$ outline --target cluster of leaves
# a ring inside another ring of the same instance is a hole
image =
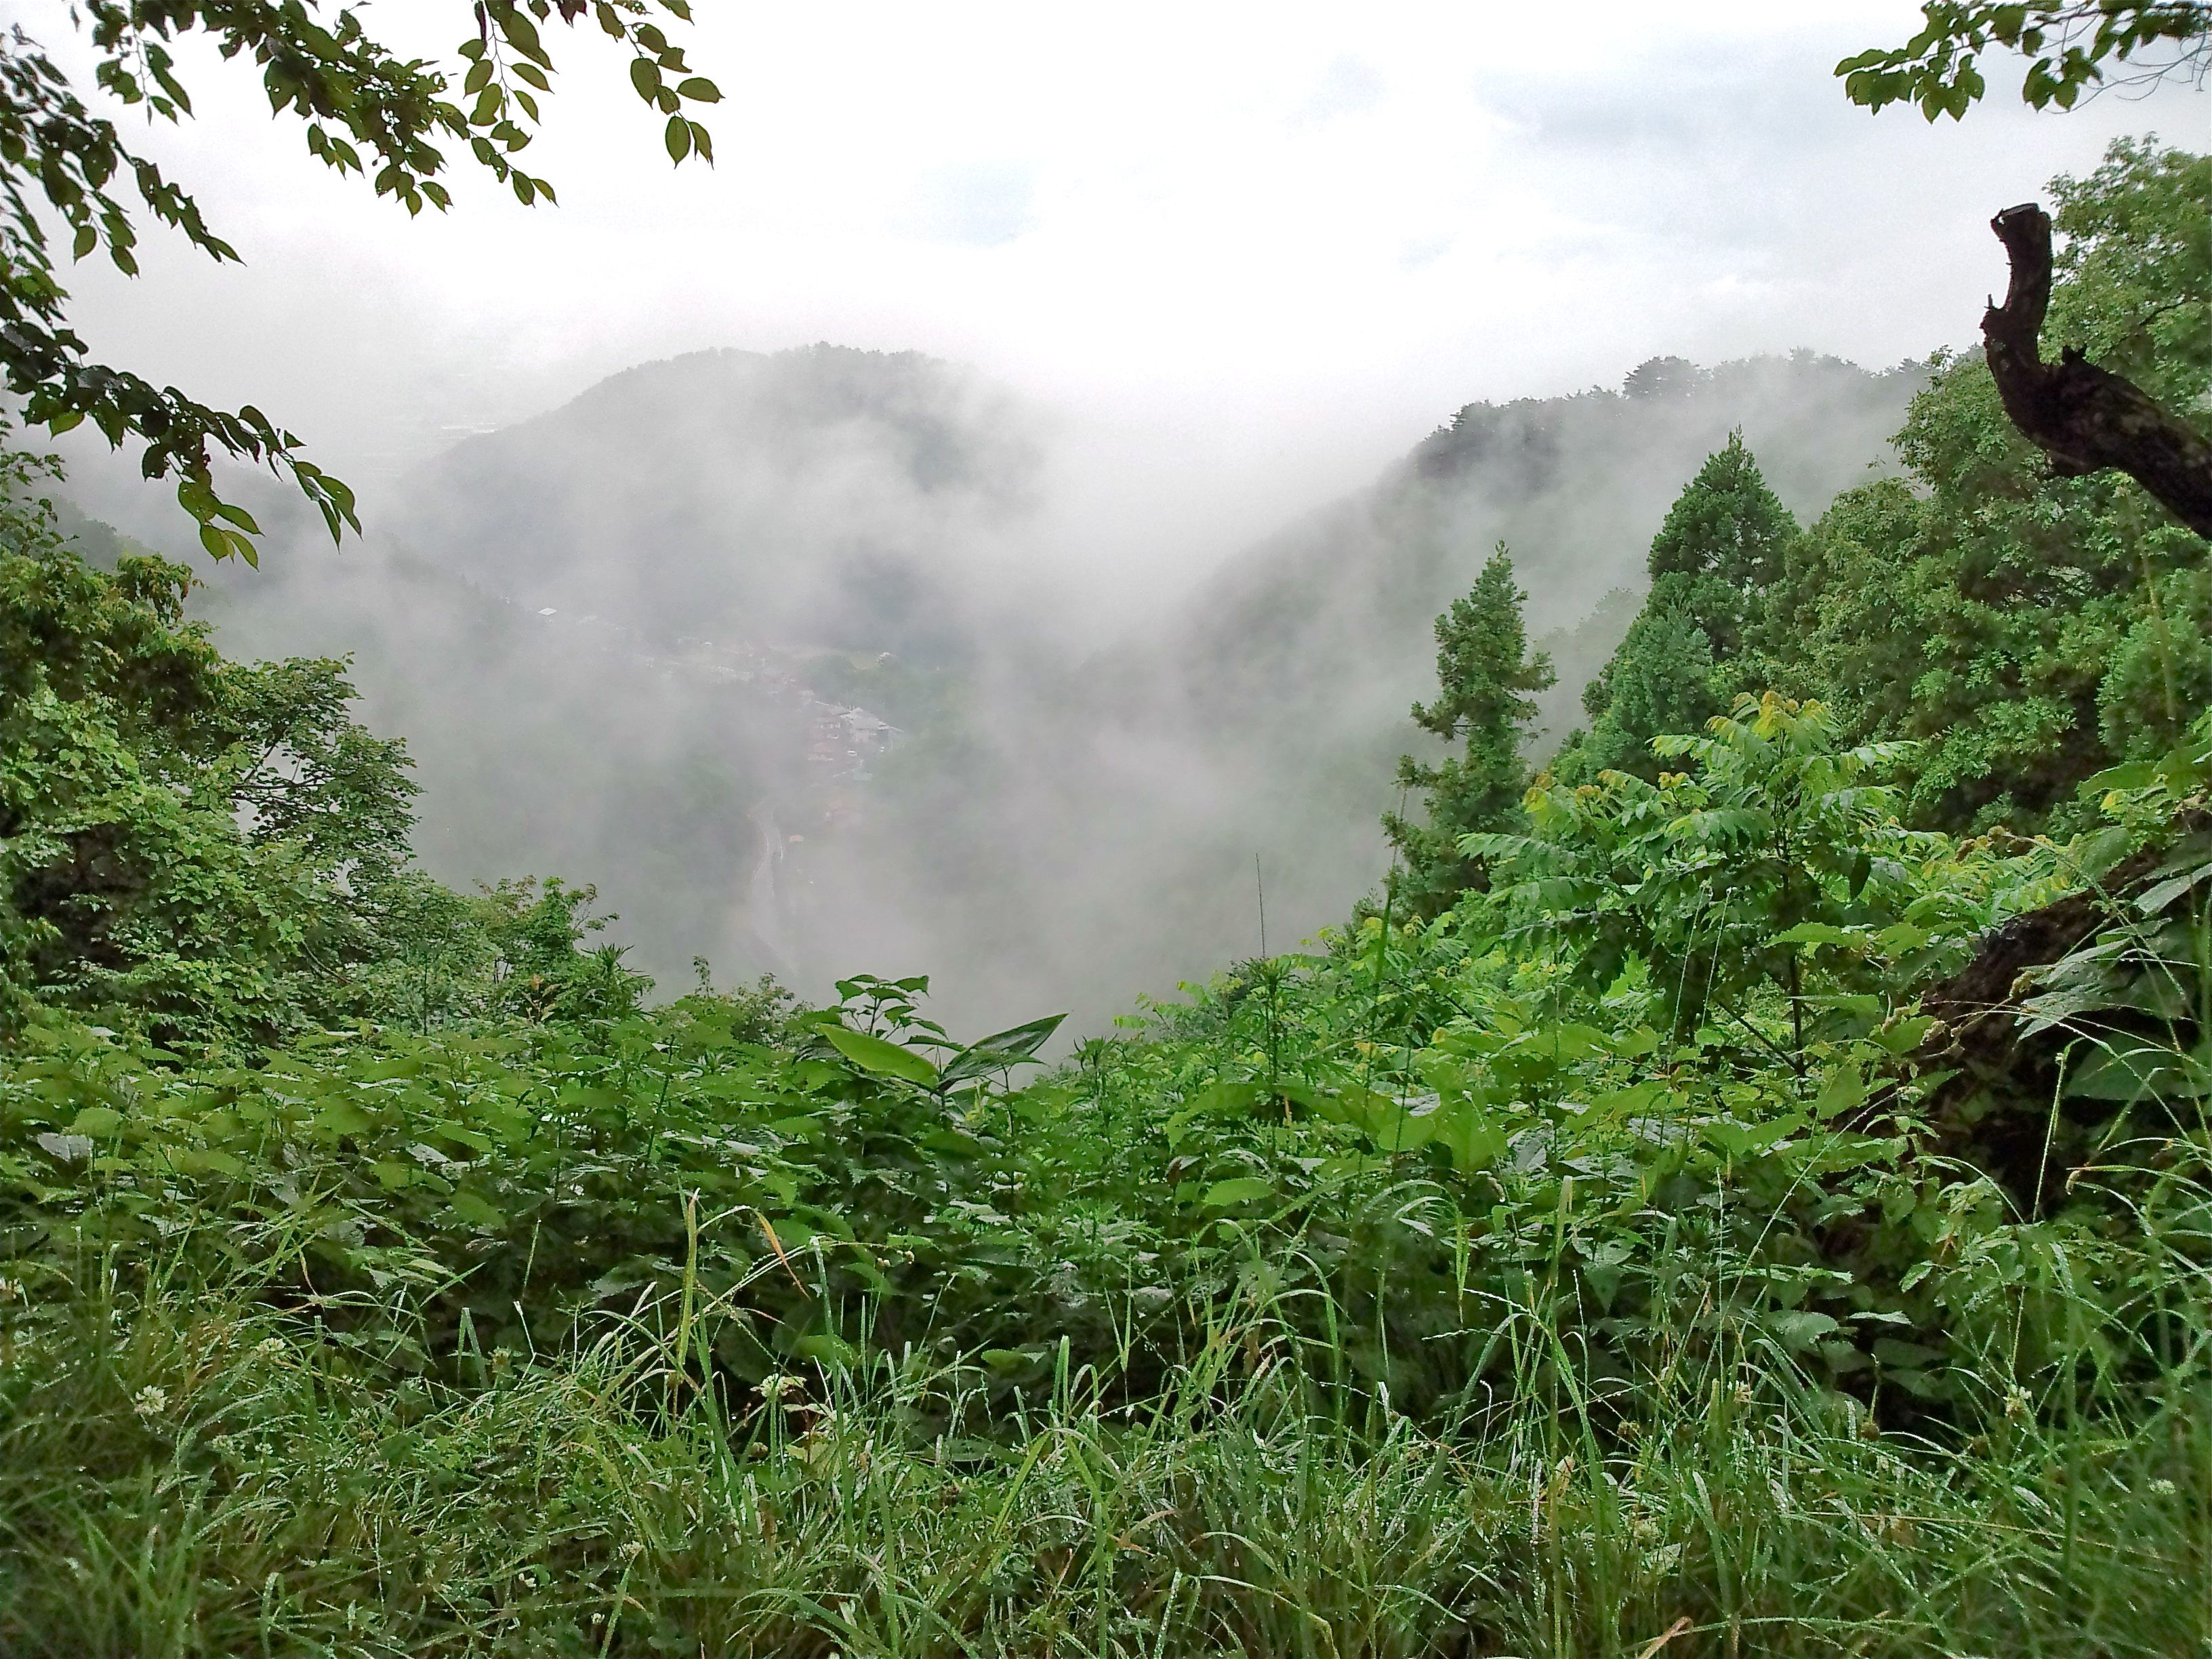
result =
[[[1978,60],[1994,48],[2005,49],[2030,59],[2022,88],[2022,100],[2033,108],[2068,108],[2108,84],[2134,84],[2177,76],[2199,81],[2212,48],[2212,8],[2197,0],[2051,0],[2026,4],[2009,0],[1932,0],[1923,7],[1923,27],[1903,47],[1870,50],[1842,61],[1835,70],[1852,102],[1875,112],[1893,103],[1915,103],[1929,122],[1946,113],[1959,120],[1987,89]],[[2118,82],[2107,83],[2107,70],[2123,69]]]
[[[310,154],[339,173],[357,173],[411,213],[451,206],[445,143],[465,143],[474,161],[526,205],[554,199],[551,184],[525,171],[514,159],[532,140],[554,65],[538,25],[591,18],[629,58],[629,76],[640,97],[666,118],[665,144],[673,161],[712,156],[709,135],[687,112],[720,97],[712,82],[691,74],[654,15],[690,19],[687,0],[483,0],[471,9],[474,28],[458,50],[461,70],[398,55],[369,33],[360,9],[344,5],[325,21],[316,4],[246,0],[90,0],[69,14],[92,48],[100,91],[173,123],[192,114],[192,103],[172,47],[185,34],[204,33],[225,59],[246,58],[258,68],[272,113],[303,122]],[[333,538],[358,523],[352,490],[300,453],[300,440],[251,405],[228,412],[94,360],[72,327],[49,237],[48,214],[65,227],[72,260],[103,252],[119,271],[136,276],[137,237],[130,209],[112,187],[126,174],[144,211],[218,262],[240,257],[206,222],[192,195],[126,144],[115,123],[88,106],[64,68],[18,24],[0,42],[0,367],[28,422],[60,433],[89,420],[115,447],[137,441],[146,477],[179,476],[178,496],[212,556],[256,559],[254,518],[216,495],[210,462],[216,452],[285,472],[320,512]]]

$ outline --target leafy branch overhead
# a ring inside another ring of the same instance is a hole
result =
[[[2021,95],[2033,108],[2068,108],[2109,85],[2145,86],[2172,76],[2202,85],[2212,55],[2212,6],[2199,0],[2060,0],[2039,4],[1991,3],[1990,0],[1932,0],[1923,7],[1923,28],[1904,46],[1860,52],[1836,66],[1850,100],[1875,111],[1901,101],[1917,105],[1930,122],[1945,113],[1958,120],[1987,90],[1979,60],[1994,48],[2029,58]]]
[[[188,33],[206,35],[226,60],[246,58],[258,68],[272,113],[303,122],[309,153],[341,174],[357,173],[411,214],[450,208],[454,146],[526,206],[556,199],[552,185],[519,161],[537,131],[556,65],[540,25],[592,23],[625,55],[637,95],[665,119],[664,141],[672,161],[712,160],[712,138],[694,112],[721,97],[713,82],[694,74],[656,18],[691,21],[688,0],[478,0],[453,64],[400,57],[367,31],[362,6],[327,12],[310,0],[88,0],[67,14],[94,49],[97,93],[173,124],[194,112],[174,47]],[[217,453],[289,475],[336,537],[359,525],[353,491],[301,454],[301,440],[251,404],[227,411],[94,359],[70,322],[70,295],[58,276],[55,239],[66,240],[72,262],[103,253],[125,275],[139,274],[134,212],[142,211],[220,263],[240,258],[206,222],[192,194],[126,143],[113,120],[95,112],[47,50],[19,24],[0,40],[0,366],[28,422],[59,434],[89,421],[117,447],[136,443],[146,477],[177,477],[179,502],[199,524],[202,544],[213,556],[256,559],[254,519],[216,493],[210,466]]]

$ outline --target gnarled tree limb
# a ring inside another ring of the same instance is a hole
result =
[[[2051,221],[2039,205],[2029,204],[2004,210],[1990,223],[2010,258],[2010,280],[2005,301],[1988,307],[1982,323],[1986,356],[2004,408],[2019,430],[2050,456],[2057,471],[2071,477],[2111,467],[2126,472],[2198,534],[2212,540],[2212,443],[2130,381],[2087,361],[2077,349],[2067,347],[2056,364],[2042,360],[2039,345],[2052,283]]]

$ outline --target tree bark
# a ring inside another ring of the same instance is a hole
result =
[[[1990,224],[2009,256],[2010,280],[2005,301],[1988,307],[1982,323],[1986,356],[2005,410],[2020,431],[2049,455],[2059,474],[2075,477],[2111,467],[2126,472],[2198,535],[2212,539],[2212,442],[2127,380],[2087,362],[2076,348],[2065,347],[2057,363],[2044,362],[2039,346],[2052,283],[2051,221],[2039,206],[2030,203],[2001,211]]]

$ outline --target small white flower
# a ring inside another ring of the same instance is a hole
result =
[[[150,1419],[166,1412],[168,1403],[166,1391],[157,1386],[147,1386],[133,1397],[132,1405],[137,1414],[143,1419]]]
[[[2160,1496],[2173,1496],[2177,1490],[2176,1483],[2172,1480],[2161,1478],[2150,1481],[2150,1489],[2153,1493]]]

